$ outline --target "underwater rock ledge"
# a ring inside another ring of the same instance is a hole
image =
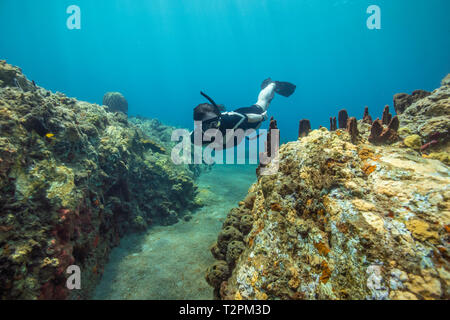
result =
[[[197,206],[194,177],[200,173],[198,168],[174,165],[170,159],[171,141],[163,138],[170,129],[157,121],[144,119],[127,119],[126,114],[108,112],[105,107],[69,98],[60,93],[53,94],[28,80],[19,69],[0,60],[0,288],[0,299],[88,299],[98,281],[111,250],[125,233],[145,230],[149,226],[156,224],[165,225],[172,224]],[[80,266],[82,290],[66,290],[67,267],[74,264]]]
[[[271,176],[260,176],[239,206],[230,211],[211,251],[217,261],[207,269],[206,280],[215,290],[215,297],[221,299],[450,299],[450,173],[449,166],[450,76],[442,81],[442,87],[403,107],[403,113],[391,119],[384,129],[381,120],[369,121],[367,108],[363,120],[349,119],[346,129],[337,129],[331,120],[332,132],[323,127],[281,146],[278,172]],[[379,135],[389,134],[390,139],[376,139],[369,143],[369,136],[376,131],[373,125],[378,126]],[[426,148],[420,146],[427,141],[437,141]],[[416,135],[415,144],[410,143],[409,135]],[[385,107],[385,119],[388,111]]]

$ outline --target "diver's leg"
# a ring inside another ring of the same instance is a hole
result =
[[[256,104],[257,105],[261,107],[266,112],[274,96],[275,92],[276,84],[273,82],[268,85],[259,93],[258,100]]]

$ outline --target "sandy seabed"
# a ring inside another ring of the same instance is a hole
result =
[[[256,178],[255,172],[256,166],[246,165],[217,165],[209,172],[202,175],[198,181],[200,196],[205,205],[193,213],[193,218],[189,221],[183,220],[172,226],[159,226],[149,229],[146,233],[131,235],[122,239],[120,245],[112,251],[109,262],[106,267],[100,283],[94,293],[93,299],[150,299],[154,300],[161,299],[181,300],[186,299],[213,299],[213,290],[204,279],[206,268],[215,261],[208,249],[216,239],[228,211],[244,198],[251,184],[255,182]]]

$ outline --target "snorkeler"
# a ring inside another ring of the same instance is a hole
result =
[[[267,110],[276,93],[283,96],[288,97],[292,95],[296,90],[296,86],[288,82],[273,81],[269,78],[263,81],[257,102],[253,105],[249,107],[240,108],[234,111],[228,112],[224,112],[224,107],[215,103],[212,99],[202,92],[201,93],[211,104],[204,103],[197,106],[194,110],[194,121],[201,121],[202,125],[201,129],[203,134],[210,129],[218,129],[224,138],[226,135],[226,130],[231,129],[235,130],[240,129],[245,130],[251,129],[258,130],[262,123],[268,119]],[[191,142],[194,143],[194,131],[191,134]],[[202,139],[202,145],[211,143]],[[235,142],[234,146],[239,144],[242,140]],[[227,142],[224,141],[224,148]]]

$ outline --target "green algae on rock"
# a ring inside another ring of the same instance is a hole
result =
[[[87,298],[95,286],[106,262],[110,251],[125,233],[144,230],[148,226],[158,224],[165,225],[173,223],[196,207],[195,198],[197,192],[194,182],[194,171],[190,167],[174,165],[166,151],[170,146],[148,135],[152,130],[145,132],[128,120],[125,114],[108,112],[104,107],[70,98],[60,93],[54,94],[42,88],[34,86],[18,69],[0,60],[0,193],[0,298],[5,299],[46,299]],[[80,266],[82,273],[82,290],[68,291],[65,286],[66,268],[73,264]]]
[[[409,147],[416,150],[420,150],[422,143],[421,137],[419,135],[415,134],[416,135],[411,135],[406,137],[404,140],[404,144]]]

